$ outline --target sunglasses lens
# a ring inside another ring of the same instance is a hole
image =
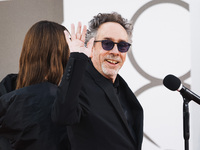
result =
[[[130,44],[126,42],[122,42],[118,43],[117,47],[118,45],[118,50],[123,53],[123,52],[127,52],[130,46]]]
[[[113,49],[115,43],[113,41],[109,40],[103,40],[101,41],[103,49],[108,51]],[[131,44],[130,44],[126,42],[119,42],[121,43],[116,43],[119,51],[123,53],[128,51],[129,48]]]
[[[102,46],[104,50],[109,50],[113,49],[114,45],[114,43],[112,41],[108,40],[103,40],[102,42]]]

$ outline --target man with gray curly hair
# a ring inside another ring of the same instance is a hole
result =
[[[131,45],[132,29],[132,25],[118,13],[114,12],[115,13],[101,13],[94,17],[89,23],[89,27],[88,32],[86,26],[82,26],[80,22],[78,24],[76,33],[74,24],[71,25],[71,39],[66,31],[65,33],[66,39],[70,49],[70,57],[58,91],[56,99],[52,109],[52,119],[56,122],[67,126],[68,134],[72,150],[141,150],[143,135],[143,110],[139,102],[127,84],[118,73],[120,69],[123,65],[126,58],[126,55]]]
[[[96,16],[94,16],[94,17],[89,23],[89,30],[87,30],[86,38],[85,43],[87,43],[91,38],[96,37],[97,31],[100,25],[107,22],[112,22],[119,23],[126,31],[128,35],[128,39],[131,44],[132,42],[132,35],[133,25],[130,23],[129,23],[127,19],[123,18],[122,17],[121,15],[115,12],[111,13],[113,14],[105,13],[100,13]]]

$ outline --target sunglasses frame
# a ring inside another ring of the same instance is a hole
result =
[[[93,42],[101,42],[102,46],[103,49],[107,51],[109,51],[113,49],[115,44],[117,44],[118,51],[122,53],[128,52],[129,49],[131,45],[130,43],[123,41],[116,43],[118,42],[114,42],[111,40],[106,39],[108,40],[96,40]],[[104,45],[103,47],[104,42],[107,42],[105,41],[111,42],[113,46],[112,45],[111,49],[105,49]],[[124,51],[120,49],[120,45],[118,45],[122,43],[124,43],[128,45],[128,47],[126,51]]]

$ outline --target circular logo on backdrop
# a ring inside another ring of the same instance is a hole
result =
[[[162,85],[163,83],[163,79],[154,75],[153,74],[148,72],[149,71],[144,69],[146,68],[142,66],[136,58],[137,57],[134,53],[133,55],[134,51],[131,47],[129,53],[128,51],[128,56],[131,63],[138,73],[146,79],[150,81],[150,82],[140,88],[135,91],[135,95],[137,96],[144,92],[145,91],[150,89],[156,86]],[[159,4],[174,4],[183,8],[188,11],[189,11],[189,7],[188,3],[178,0],[154,0],[145,4],[137,10],[135,14],[133,16],[130,21],[133,25],[135,28],[135,25],[141,15],[143,15],[145,11],[154,6],[156,6]],[[182,74],[178,76],[183,83],[188,87],[190,87],[190,85],[184,82],[190,77],[190,68],[183,69],[185,69]],[[158,148],[161,149],[160,144],[159,144],[153,140],[150,136],[145,133],[144,132],[144,137],[150,142]],[[145,40],[144,40],[142,44],[146,45]],[[177,60],[182,58],[176,58],[178,59],[174,61],[180,62]],[[156,54],[153,56],[155,57],[159,57],[160,56],[155,56]],[[133,41],[133,48],[134,46],[134,39]],[[148,49],[148,51],[151,51],[151,49]],[[160,42],[156,40],[155,45],[156,43],[156,42]],[[145,55],[145,52],[142,54]],[[172,54],[173,56],[173,52],[171,52]],[[152,56],[148,56],[146,57],[150,57]],[[145,25],[148,26],[148,24]],[[146,59],[145,62],[147,62]],[[153,34],[152,37],[154,36]],[[163,68],[165,67],[164,65]],[[169,42],[168,44],[170,44]],[[160,51],[162,51],[161,49]],[[140,44],[141,46],[141,43]],[[173,43],[172,44],[173,46]],[[181,66],[181,63],[180,64]]]
[[[135,95],[137,96],[141,94],[143,92],[149,89],[150,88],[160,85],[162,85],[162,81],[163,79],[157,77],[152,75],[146,71],[140,66],[136,60],[135,56],[134,58],[132,47],[129,52],[128,50],[128,56],[130,60],[131,63],[140,75],[141,75],[145,78],[151,82],[147,84],[142,87],[136,91],[135,90]],[[185,2],[178,0],[154,0],[147,3],[140,8],[138,10],[133,16],[130,21],[133,25],[134,26],[140,16],[147,10],[153,6],[160,4],[174,4],[179,6],[189,11],[189,5]],[[187,70],[185,73],[179,76],[180,80],[187,86],[190,87],[190,85],[184,82],[184,81],[190,77],[190,70]],[[134,46],[134,41],[133,43],[133,48]],[[148,26],[148,25],[149,24],[145,25]],[[143,43],[144,45],[146,44],[144,43]],[[149,49],[148,49],[149,51],[151,50]],[[142,54],[145,55],[145,54],[146,53]],[[158,57],[160,56],[155,56]],[[165,67],[167,66],[162,66]]]

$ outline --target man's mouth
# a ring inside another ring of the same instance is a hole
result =
[[[107,59],[106,61],[112,64],[118,64],[120,62],[113,60]]]

